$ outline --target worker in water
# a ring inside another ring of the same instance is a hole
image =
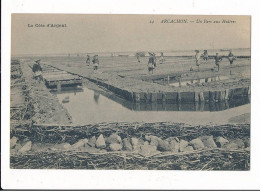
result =
[[[215,63],[218,69],[219,72],[220,69],[220,63],[222,60],[222,59],[218,54],[217,52],[215,58]]]
[[[200,57],[199,50],[195,50],[196,54],[195,55],[196,66],[198,67],[198,71],[199,71],[200,61]]]
[[[163,64],[165,61],[163,52],[161,52],[160,60],[160,64]]]
[[[94,55],[93,60],[92,59],[94,71],[96,74],[98,70],[99,62],[98,55]]]
[[[33,66],[32,70],[34,74],[33,78],[34,76],[34,80],[35,79],[39,81],[43,81],[42,72],[42,68],[40,64],[40,59],[38,60],[36,60],[34,65]]]
[[[153,74],[153,71],[156,65],[155,56],[155,54],[153,53],[149,53],[150,57],[149,55],[148,66],[148,73],[151,74],[149,73]]]
[[[203,56],[203,60],[207,62],[208,60],[208,51],[206,50],[204,50]]]
[[[88,67],[90,64],[90,57],[91,56],[87,55],[87,58],[86,63]]]

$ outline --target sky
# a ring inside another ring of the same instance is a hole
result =
[[[250,48],[250,26],[251,20],[250,16],[202,16],[160,15],[118,15],[56,14],[12,14],[11,55],[32,54],[53,54],[76,53],[101,52],[161,51],[205,49],[238,48]],[[56,27],[46,27],[49,24],[66,24],[66,27],[54,28]],[[174,23],[161,23],[161,20],[174,21]],[[234,21],[234,23],[222,23],[223,20]],[[175,23],[183,20],[187,21],[187,23]],[[204,23],[204,20],[211,21],[212,23]],[[46,26],[44,27],[35,27],[40,24]],[[202,23],[196,23],[199,19]],[[215,21],[220,21],[220,23],[213,23]],[[29,25],[34,27],[27,27]]]

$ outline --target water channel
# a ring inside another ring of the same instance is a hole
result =
[[[123,100],[117,101],[88,88],[84,87],[85,88],[62,91],[56,94],[59,100],[68,111],[72,117],[73,123],[81,125],[90,123],[113,122],[165,122],[163,121],[177,122],[196,123],[201,124],[205,121],[206,123],[211,122],[223,122],[229,118],[246,112],[250,112],[250,106],[248,97],[220,103],[206,103],[174,104],[138,104]]]

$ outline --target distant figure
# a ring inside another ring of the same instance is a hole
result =
[[[228,57],[230,64],[231,65],[232,65],[234,60],[235,60],[235,56],[233,54],[231,50],[230,51],[228,55]]]
[[[199,50],[195,50],[196,54],[195,55],[196,66],[198,67],[198,71],[199,71],[200,61],[200,57]]]
[[[154,59],[154,69],[157,65],[157,58],[155,54],[156,53],[152,53],[152,55]]]
[[[99,66],[99,62],[98,55],[95,55],[93,58],[92,63],[93,61],[93,64],[94,72],[97,73],[98,67]]]
[[[138,63],[140,63],[140,54],[138,52],[137,55],[136,55]]]
[[[230,76],[232,73],[231,66],[232,66],[234,59],[235,61],[235,56],[233,54],[231,49],[228,55],[228,57],[230,64]]]
[[[40,64],[40,59],[38,60],[36,60],[34,65],[33,66],[32,70],[34,73],[34,77],[33,75],[34,79],[35,79],[39,81],[43,81],[42,72],[42,68]]]
[[[86,62],[89,67],[90,64],[90,56],[88,55],[87,54],[87,58]]]
[[[160,60],[160,64],[163,64],[165,61],[164,56],[162,51],[161,53]]]
[[[156,61],[155,56],[153,53],[149,53],[150,57],[149,56],[148,67],[148,71],[149,75],[151,72],[153,75],[153,71],[156,65]]]
[[[218,72],[220,69],[220,63],[222,60],[222,59],[218,54],[217,52],[215,58],[215,63],[218,68]]]
[[[96,103],[97,105],[99,100],[100,94],[94,91],[94,100]]]
[[[208,51],[206,50],[204,50],[203,56],[203,60],[206,61],[208,61]]]

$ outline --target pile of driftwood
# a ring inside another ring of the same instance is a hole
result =
[[[213,150],[195,151],[181,154],[177,153],[165,155],[157,155],[148,157],[144,157],[134,154],[129,154],[118,152],[113,153],[109,152],[105,153],[96,153],[72,152],[41,152],[33,154],[15,155],[11,156],[11,168],[22,169],[101,169],[113,169],[136,170],[213,170],[249,170],[250,164],[250,160],[249,151],[241,150],[233,150],[211,149]]]
[[[14,79],[21,78],[22,74],[21,68],[20,65],[20,61],[18,60],[11,60],[11,79]]]
[[[20,125],[24,123],[27,123],[34,115],[35,114],[34,109],[34,103],[31,98],[29,94],[30,90],[30,88],[26,82],[22,72],[21,69],[20,61],[18,60],[12,60],[11,63],[11,100],[10,113],[11,127],[11,131],[16,128]]]
[[[122,151],[89,153],[81,151],[58,151],[52,150],[44,152],[29,152],[21,154],[17,154],[11,155],[11,168],[38,168],[47,169],[51,168],[68,169],[141,169],[184,170],[250,170],[250,154],[249,149],[237,149],[211,148],[213,149],[196,150],[185,152],[172,153],[166,152],[162,152],[148,156],[143,156],[137,153],[126,152]],[[20,139],[29,138],[32,142],[53,143],[68,143],[73,144],[81,139],[88,138],[102,134],[107,137],[113,133],[117,133],[122,138],[131,137],[142,138],[146,135],[152,135],[164,139],[168,137],[177,137],[189,141],[200,136],[207,135],[220,136],[232,139],[240,138],[241,139],[250,139],[250,125],[246,124],[213,126],[185,126],[184,124],[168,123],[100,123],[102,124],[79,126],[54,126],[32,125],[22,126],[23,130],[17,131],[14,135]]]

